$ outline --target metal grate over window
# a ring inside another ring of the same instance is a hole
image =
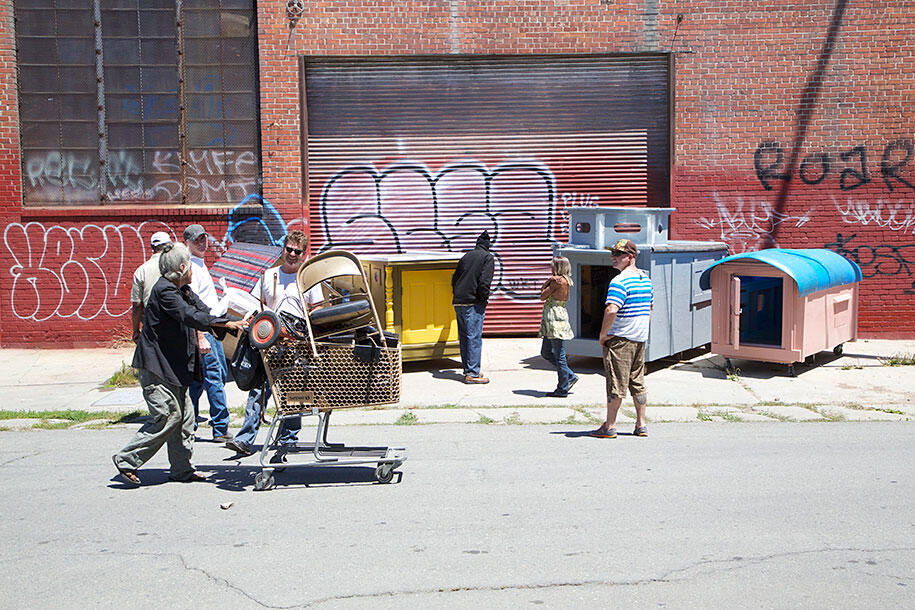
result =
[[[23,195],[25,205],[158,204],[232,205],[261,190],[255,0],[18,0],[15,6],[22,155]]]

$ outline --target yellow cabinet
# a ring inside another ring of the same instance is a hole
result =
[[[390,255],[359,255],[367,276],[372,299],[388,331],[397,333],[401,339],[403,361],[436,359],[460,354],[455,313],[452,304],[451,276],[463,253],[417,251]]]

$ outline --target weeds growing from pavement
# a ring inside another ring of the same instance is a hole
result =
[[[418,423],[418,419],[416,415],[411,411],[406,411],[395,421],[395,425],[414,425]]]
[[[701,421],[712,421],[712,416],[709,414],[703,411],[699,411],[697,414],[697,418]]]
[[[473,423],[482,424],[492,424],[495,420],[491,418],[484,415],[481,415],[479,419],[475,422]]]
[[[915,354],[910,354],[900,353],[892,356],[880,359],[880,362],[885,366],[900,366],[915,365]]]
[[[108,388],[112,388],[138,386],[139,383],[136,369],[127,365],[122,360],[121,368],[104,382],[103,387]]]
[[[522,422],[519,413],[514,412],[504,419],[505,424],[512,425],[518,425],[522,424]]]

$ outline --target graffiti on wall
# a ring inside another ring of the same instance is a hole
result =
[[[160,221],[148,220],[135,224],[87,224],[73,227],[35,222],[8,224],[3,233],[4,245],[12,260],[9,272],[13,279],[9,302],[13,315],[20,319],[41,322],[54,318],[89,320],[102,316],[119,317],[129,313],[132,276],[138,262],[149,257],[149,239],[155,231],[165,231],[175,239],[177,234],[170,226]],[[304,222],[300,217],[287,224],[273,205],[252,194],[230,210],[226,232],[220,241],[211,236],[211,247],[218,258],[235,241],[279,245],[290,226]],[[244,213],[252,205],[260,208],[256,214]]]
[[[848,198],[842,203],[834,196],[832,200],[836,209],[845,224],[857,224],[865,226],[872,226],[897,231],[904,234],[908,233],[915,234],[915,208],[912,204],[904,205],[899,203],[891,204],[879,199],[875,203]]]
[[[54,317],[90,320],[100,315],[119,317],[129,312],[131,279],[134,269],[125,262],[136,259],[137,250],[147,255],[149,237],[156,231],[172,232],[164,223],[153,221],[133,226],[126,224],[87,224],[80,227],[47,226],[37,222],[9,224],[4,231],[4,243],[13,263],[8,272],[13,276],[10,303],[13,314],[23,320],[44,321]]]
[[[788,170],[786,153],[780,142],[768,141],[759,144],[754,154],[754,166],[758,180],[766,191],[772,190],[775,181],[790,181],[796,176],[804,185],[837,187],[843,191],[851,191],[868,184],[876,177],[880,177],[888,190],[905,189],[915,190],[915,164],[909,165],[915,155],[915,141],[907,139],[898,139],[886,144],[880,154],[869,153],[865,146],[859,145],[837,153],[821,152],[812,152],[803,157],[794,175]],[[880,158],[875,165],[874,158]]]
[[[141,151],[111,151],[108,156],[108,168],[105,175],[104,193],[109,200],[180,201],[184,193],[194,202],[217,202],[242,200],[257,190],[258,162],[254,151],[202,149],[188,151],[185,168],[186,176],[184,186],[180,176],[182,160],[179,151],[171,150],[146,151],[149,170],[145,172]],[[96,157],[86,153],[50,151],[28,153],[24,167],[27,192],[32,193],[46,188],[82,192],[80,199],[97,198],[100,185]]]
[[[847,235],[837,233],[835,241],[825,244],[826,248],[830,249],[847,258],[856,262],[861,268],[863,277],[890,276],[904,275],[911,278],[915,272],[915,243],[903,244],[873,244],[855,234]],[[911,286],[903,291],[908,294],[915,294],[915,281],[912,281]]]
[[[491,168],[479,161],[462,160],[447,164],[437,171],[431,170],[425,163],[402,161],[379,170],[370,164],[343,168],[325,180],[320,196],[319,210],[323,243],[319,249],[344,248],[360,253],[387,253],[411,250],[439,250],[459,252],[472,248],[478,235],[484,230],[489,231],[497,266],[493,283],[494,292],[513,299],[538,299],[537,282],[525,278],[542,277],[551,257],[556,225],[556,180],[547,166],[535,161],[508,161]]]
[[[737,252],[749,251],[778,246],[774,235],[776,227],[784,222],[795,227],[802,227],[811,221],[811,211],[798,215],[781,213],[775,210],[772,205],[763,199],[736,197],[733,206],[729,207],[721,195],[715,191],[713,195],[717,211],[717,217],[699,217],[695,222],[701,227],[718,231],[721,239],[731,245],[731,249]]]

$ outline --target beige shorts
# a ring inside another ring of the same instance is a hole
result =
[[[612,336],[603,347],[603,358],[606,380],[606,391],[608,401],[615,397],[625,398],[628,392],[640,399],[644,399],[646,392],[644,381],[645,359],[644,342],[636,342],[620,337]]]

